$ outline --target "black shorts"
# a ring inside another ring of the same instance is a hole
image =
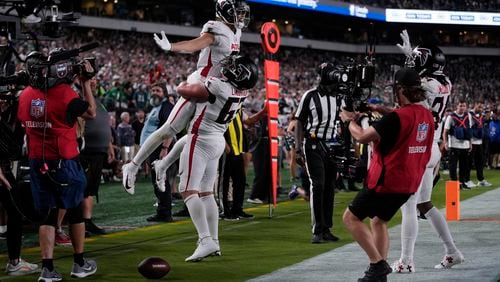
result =
[[[361,220],[363,220],[367,217],[372,218],[375,216],[385,221],[389,221],[397,212],[402,205],[407,201],[412,194],[379,193],[372,189],[363,188],[356,196],[348,208],[353,214]]]
[[[97,196],[100,183],[101,179],[102,171],[104,163],[108,155],[104,153],[96,153],[94,154],[81,154],[80,158],[87,180],[87,185],[84,194],[85,197],[92,196]]]

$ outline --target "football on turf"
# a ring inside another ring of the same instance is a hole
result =
[[[170,266],[167,261],[159,257],[148,257],[141,262],[139,263],[138,268],[139,273],[143,275],[145,278],[150,279],[159,279],[163,277],[167,274],[168,274],[170,270]]]

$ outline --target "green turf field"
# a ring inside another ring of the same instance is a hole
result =
[[[143,281],[135,266],[147,256],[159,256],[165,259],[171,264],[172,270],[165,278],[172,280],[201,281],[240,281],[255,277],[306,259],[351,242],[352,240],[341,223],[341,215],[355,193],[338,192],[335,197],[335,213],[333,233],[341,238],[338,243],[311,245],[310,216],[308,203],[301,199],[288,201],[285,194],[280,196],[280,201],[273,213],[273,217],[269,218],[267,205],[250,206],[245,203],[246,211],[256,215],[255,220],[242,220],[235,222],[220,221],[220,237],[222,256],[208,258],[198,263],[187,263],[183,260],[194,251],[196,240],[195,230],[189,218],[181,219],[173,223],[166,223],[146,226],[145,218],[154,212],[154,196],[148,183],[143,181],[136,189],[136,195],[132,196],[126,194],[118,183],[102,185],[100,194],[101,202],[95,206],[95,222],[109,229],[114,228],[127,230],[87,239],[86,246],[88,257],[95,258],[98,263],[98,272],[93,276],[85,279],[89,281]],[[65,278],[72,280],[69,276],[72,260],[71,247],[55,247],[55,265]],[[444,201],[444,181],[448,177],[444,175],[435,190],[433,197],[435,204],[442,208]],[[22,256],[31,262],[40,262],[38,247],[23,248]],[[500,183],[500,171],[485,170],[485,177],[497,187]],[[463,200],[492,189],[480,187],[469,191],[462,191],[461,196]],[[37,276],[13,278],[0,275],[0,281],[33,281]],[[0,264],[6,265],[5,241],[0,241],[2,252],[0,256]],[[33,245],[34,233],[25,235],[26,243]],[[399,214],[392,220],[391,225],[400,224]],[[176,201],[174,211],[180,208],[182,202]],[[289,187],[289,181],[283,180],[283,187]],[[289,178],[284,174],[284,180]]]

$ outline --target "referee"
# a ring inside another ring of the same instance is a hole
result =
[[[337,171],[332,152],[335,134],[335,122],[340,119],[338,115],[341,105],[341,100],[332,89],[332,83],[321,74],[333,69],[333,65],[324,62],[319,68],[321,79],[317,87],[307,91],[302,97],[295,115],[297,121],[297,125],[295,131],[297,163],[305,167],[310,178],[311,182],[310,194],[312,229],[313,236],[311,242],[314,244],[339,241],[339,238],[333,235],[330,230],[333,225],[334,189]]]

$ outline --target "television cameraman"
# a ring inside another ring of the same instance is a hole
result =
[[[79,154],[76,133],[76,119],[80,116],[86,119],[93,119],[96,115],[96,104],[91,90],[90,78],[96,73],[89,61],[85,60],[77,65],[72,59],[61,61],[54,64],[49,64],[49,59],[38,52],[31,52],[26,59],[26,67],[29,78],[29,86],[23,90],[19,99],[18,118],[26,131],[28,146],[28,154],[31,170],[30,176],[32,193],[35,207],[43,218],[39,230],[39,238],[42,260],[42,271],[38,281],[61,281],[63,276],[54,268],[53,261],[55,230],[57,223],[58,208],[67,209],[66,217],[70,226],[70,234],[73,247],[73,253],[74,261],[71,272],[71,277],[82,278],[94,274],[97,269],[96,261],[84,258],[84,238],[85,228],[82,211],[82,204],[86,182],[85,175],[78,158]],[[81,69],[80,74],[83,90],[84,100],[70,87],[77,72],[77,66]]]
[[[295,115],[297,122],[295,129],[295,145],[297,164],[305,167],[311,180],[310,191],[310,200],[312,227],[313,236],[311,242],[314,244],[339,241],[339,238],[333,235],[330,230],[333,226],[334,192],[337,168],[335,162],[335,158],[331,152],[336,131],[335,126],[342,102],[335,90],[335,82],[327,75],[336,68],[331,63],[324,63],[319,66],[320,81],[317,87],[307,91],[302,97]]]
[[[357,281],[386,281],[386,276],[393,270],[386,260],[388,255],[389,241],[387,223],[404,203],[416,192],[418,188],[431,154],[434,131],[434,120],[430,111],[419,103],[426,98],[425,91],[422,87],[419,75],[415,70],[404,68],[395,73],[394,86],[394,93],[395,99],[401,107],[386,115],[378,122],[366,129],[362,129],[356,122],[358,114],[344,109],[340,114],[341,119],[348,124],[348,128],[353,138],[362,143],[374,142],[373,153],[366,181],[366,188],[359,192],[344,213],[343,220],[347,228],[354,238],[368,255],[370,264],[365,276]],[[362,222],[367,216],[371,218],[371,229]]]

